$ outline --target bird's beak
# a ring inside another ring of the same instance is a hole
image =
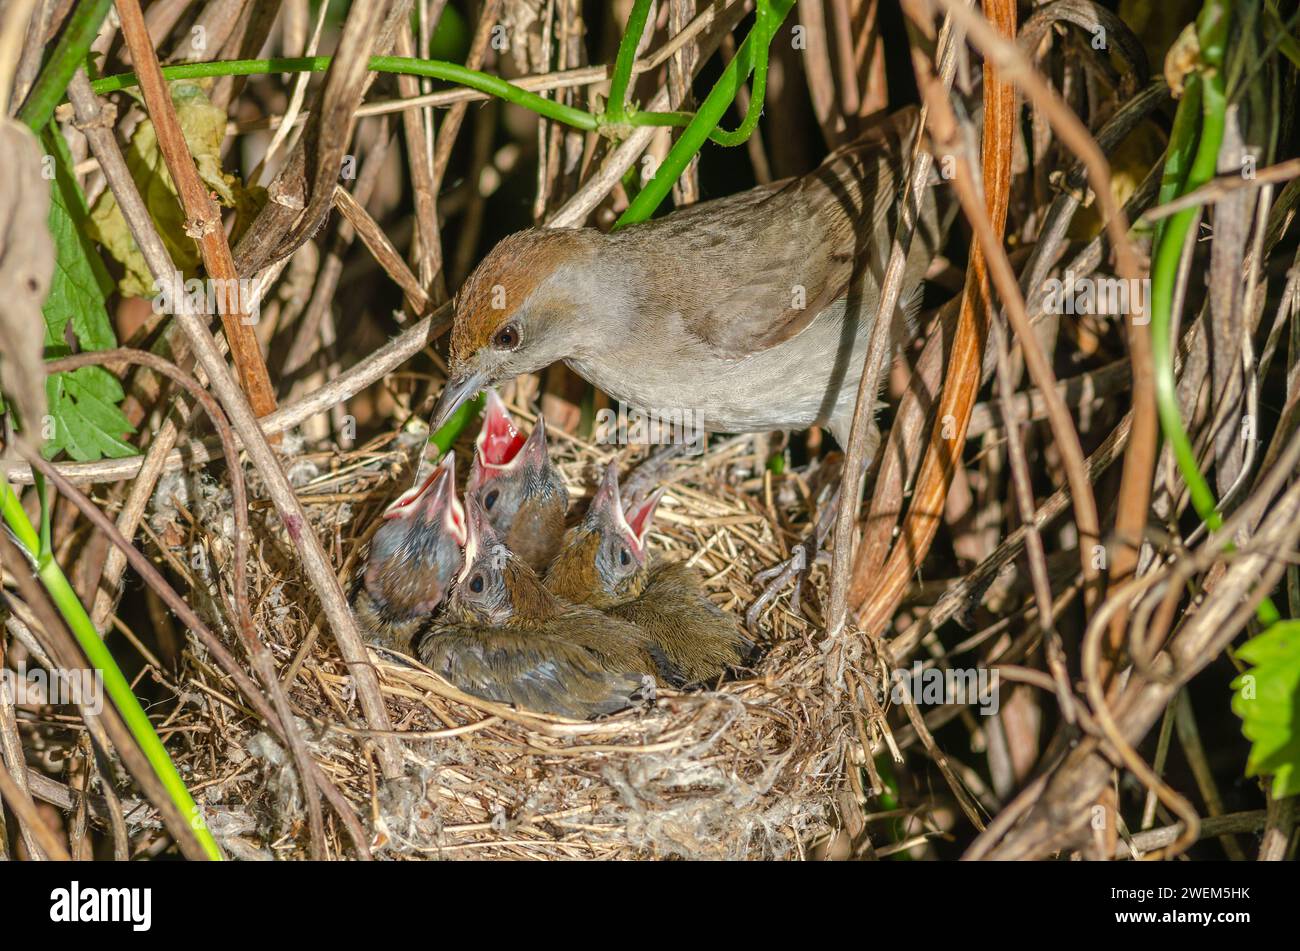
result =
[[[488,382],[486,373],[475,370],[453,376],[445,385],[433,412],[430,432],[437,433],[456,410],[486,386]]]
[[[522,448],[519,454],[519,458],[523,459],[526,466],[531,466],[535,468],[543,468],[548,461],[548,453],[546,427],[544,417],[539,413],[536,424]]]
[[[638,545],[643,547],[653,515],[666,490],[661,487],[652,492],[645,500],[629,508],[625,514],[625,519],[629,529],[637,541]]]
[[[442,524],[457,544],[463,546],[466,541],[466,522],[464,509],[456,496],[455,487],[455,460],[454,453],[448,452],[435,471],[435,480],[429,492],[422,501],[426,523],[432,525],[441,517]]]
[[[471,489],[482,483],[485,479],[514,469],[525,441],[524,437],[520,434],[503,402],[494,389],[489,388],[483,414],[482,426],[476,441],[475,465],[471,477]]]
[[[629,540],[638,558],[642,556],[651,518],[664,493],[662,488],[656,490],[644,500],[634,505],[625,513],[620,497],[617,461],[611,461],[605,472],[601,483],[590,504],[589,517],[608,520],[615,530]]]
[[[616,521],[623,521],[618,482],[618,468],[617,461],[611,461],[606,468],[600,484],[590,503],[588,511],[589,515],[599,518],[612,518]]]
[[[396,498],[382,513],[383,519],[409,518],[421,510],[428,499],[439,494],[441,484],[446,481],[447,470],[444,463],[433,468],[421,484],[408,489]]]
[[[463,566],[458,580],[464,580],[469,574],[472,566],[481,552],[497,544],[498,540],[487,518],[486,512],[476,496],[470,495],[466,497],[467,522],[467,531],[463,547]]]

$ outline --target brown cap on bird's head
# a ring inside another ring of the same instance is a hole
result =
[[[573,280],[566,266],[585,255],[602,236],[595,229],[535,228],[516,233],[502,240],[480,263],[457,294],[450,345],[450,375],[433,413],[431,427],[436,432],[458,407],[481,390],[527,372],[533,372],[569,355],[557,322],[590,307],[588,282]]]

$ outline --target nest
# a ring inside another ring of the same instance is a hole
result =
[[[846,764],[860,764],[870,729],[886,730],[878,707],[856,686],[880,682],[866,657],[847,657],[847,678],[823,685],[827,644],[814,612],[827,578],[817,567],[804,591],[806,619],[783,594],[762,616],[762,659],[743,676],[700,692],[661,691],[655,705],[593,722],[577,722],[508,707],[469,696],[410,659],[371,650],[406,767],[402,779],[382,781],[347,672],[299,579],[274,511],[253,486],[254,558],[250,559],[250,595],[258,627],[275,655],[310,749],[362,819],[376,856],[470,858],[793,858],[822,846],[841,825]],[[651,537],[653,551],[694,565],[714,603],[741,615],[759,593],[753,575],[786,557],[808,525],[811,489],[798,473],[775,477],[764,470],[765,440],[739,436],[677,461]],[[185,701],[166,726],[189,742],[178,762],[224,849],[240,857],[295,857],[306,853],[305,816],[292,760],[241,708],[195,644],[190,647],[178,691]],[[298,452],[292,477],[345,582],[356,572],[382,507],[407,486],[426,434],[418,429],[385,435],[354,451]],[[193,481],[161,486],[151,526],[195,591],[207,590],[215,603],[229,557],[229,497],[222,485]],[[554,431],[550,449],[580,506],[613,451]],[[345,857],[357,851],[327,807],[331,849]],[[235,644],[219,610],[205,612]],[[841,643],[862,651],[861,635],[849,631]],[[645,449],[623,447],[619,455],[631,461]]]

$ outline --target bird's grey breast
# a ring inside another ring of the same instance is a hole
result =
[[[874,304],[839,301],[826,308],[799,334],[777,345],[734,359],[721,358],[706,345],[664,330],[642,329],[643,334],[659,337],[655,346],[645,346],[632,335],[623,344],[567,361],[573,370],[620,402],[648,414],[692,413],[705,430],[717,432],[753,432],[803,428],[832,421],[852,406],[874,315]]]

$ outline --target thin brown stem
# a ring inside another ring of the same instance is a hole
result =
[[[234,287],[238,277],[218,207],[200,178],[187,144],[151,41],[138,0],[116,0],[124,38],[130,51],[148,111],[156,130],[159,147],[186,215],[185,232],[197,240],[204,264],[210,279],[225,282],[225,287]],[[256,416],[265,416],[276,409],[275,393],[252,324],[252,316],[244,311],[243,295],[235,294],[236,305],[223,308],[221,319],[232,357],[244,391]],[[174,279],[168,274],[165,287]]]

